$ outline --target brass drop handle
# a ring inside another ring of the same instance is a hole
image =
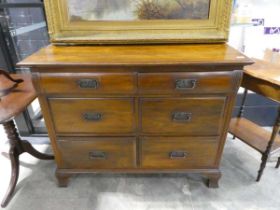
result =
[[[192,118],[192,113],[184,112],[173,112],[172,115],[172,120],[175,122],[190,122]]]
[[[84,120],[89,121],[97,122],[98,121],[102,120],[102,115],[103,117],[102,113],[94,112],[90,113],[84,113],[83,116]]]
[[[173,151],[169,153],[169,158],[172,159],[182,159],[186,158],[188,154],[186,153],[188,152],[182,151]]]
[[[93,151],[89,152],[89,159],[93,160],[100,159],[98,160],[102,159],[106,159],[106,153],[102,151]]]
[[[80,88],[85,89],[97,89],[100,85],[98,80],[96,79],[79,79],[78,81],[77,79],[77,84]]]
[[[175,81],[175,88],[178,90],[184,90],[193,89],[195,88],[197,84],[197,80],[195,79],[179,79]]]

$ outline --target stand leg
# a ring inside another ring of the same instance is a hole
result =
[[[9,156],[11,163],[11,167],[12,169],[10,183],[7,191],[1,204],[2,207],[6,207],[9,202],[11,199],[13,194],[18,180],[19,170],[19,155],[22,153],[21,148],[18,143],[20,140],[14,124],[13,121],[7,121],[9,122],[3,124],[5,132],[6,132],[10,145]]]
[[[59,187],[68,187],[70,176],[71,178],[71,175],[59,172],[57,168],[56,173],[57,182]]]
[[[280,158],[279,156],[276,166],[276,168],[279,168],[280,164]]]
[[[264,154],[263,153],[262,157],[261,161],[262,160],[259,171],[258,170],[258,175],[256,181],[259,182],[263,173],[264,169],[265,169],[268,158],[268,156]]]
[[[241,103],[241,106],[237,117],[240,118],[244,115],[245,105],[246,98],[248,93],[248,91],[249,90],[245,89],[243,95]],[[234,139],[237,137],[233,135],[233,139]]]
[[[257,179],[256,180],[257,182],[260,181],[262,175],[265,167],[266,165],[267,160],[270,154],[271,148],[279,132],[280,128],[280,107],[279,105],[278,111],[278,115],[274,126],[273,129],[271,137],[266,149],[262,156],[262,162],[259,170]],[[278,159],[277,166],[279,161]]]
[[[210,173],[205,175],[208,177],[208,182],[207,184],[209,188],[218,188],[219,186],[219,184],[218,184],[221,177],[221,172],[216,172],[218,173]]]
[[[3,207],[7,206],[12,197],[18,180],[19,172],[19,157],[22,153],[27,152],[32,155],[40,159],[50,160],[55,158],[52,156],[43,154],[34,149],[29,142],[21,140],[18,133],[14,123],[13,120],[7,122],[3,123],[3,126],[10,144],[9,157],[11,162],[12,170],[12,174],[7,192],[1,204],[2,208]]]
[[[52,155],[44,154],[40,152],[39,152],[35,149],[34,148],[29,142],[25,140],[21,140],[21,145],[24,151],[25,152],[26,152],[35,157],[39,159],[46,160],[53,160],[54,158],[54,156]]]
[[[7,205],[10,201],[12,197],[18,180],[19,172],[19,156],[15,148],[11,148],[9,154],[9,155],[11,162],[11,167],[12,171],[11,174],[10,183],[7,191],[2,201],[1,206],[3,208],[7,206]]]

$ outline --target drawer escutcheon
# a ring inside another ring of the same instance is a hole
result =
[[[106,159],[106,153],[101,151],[93,151],[89,152],[89,157],[91,160],[100,159]]]
[[[196,79],[178,79],[177,81],[176,79],[175,86],[177,90],[195,89],[194,88],[196,87],[197,81]]]
[[[102,113],[97,113],[97,112],[95,113],[85,113],[83,114],[83,118],[87,121],[98,121],[102,120]]]
[[[173,112],[172,115],[172,120],[176,122],[190,122],[192,117],[192,113],[184,112]]]
[[[77,80],[77,83],[80,88],[85,89],[97,89],[99,86],[100,85],[98,80],[96,79],[81,79]]]
[[[187,157],[188,153],[183,151],[173,151],[169,153],[170,160],[171,159],[183,159]]]

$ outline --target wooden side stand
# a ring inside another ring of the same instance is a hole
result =
[[[231,120],[229,132],[244,142],[256,150],[261,153],[262,157],[261,160],[262,160],[256,181],[260,181],[261,177],[266,166],[267,161],[271,155],[276,153],[280,151],[280,136],[278,135],[280,130],[280,107],[279,105],[277,117],[274,125],[272,133],[262,128],[256,124],[248,120],[243,117],[245,106],[245,100],[249,89],[255,92],[271,99],[277,102],[280,102],[280,89],[279,72],[280,66],[268,63],[257,59],[254,65],[246,67],[242,85],[245,89],[238,117]],[[275,168],[279,168],[280,164],[280,157],[279,157]]]
[[[41,153],[34,149],[28,141],[22,140],[20,138],[14,123],[13,118],[23,111],[36,97],[35,91],[34,91],[32,86],[31,77],[27,75],[21,77],[22,79],[13,79],[4,71],[0,70],[0,74],[4,75],[5,77],[4,81],[1,81],[1,87],[1,92],[0,111],[0,124],[2,124],[7,135],[9,141],[10,147],[8,156],[9,156],[11,163],[11,167],[12,169],[10,183],[7,191],[1,203],[1,207],[6,207],[10,201],[12,197],[18,180],[19,172],[19,157],[22,153],[26,152],[35,157],[40,159],[47,160],[51,160],[55,158],[51,155],[48,155]],[[15,78],[19,78],[19,75],[14,75]]]

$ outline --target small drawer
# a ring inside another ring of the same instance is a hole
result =
[[[136,74],[118,73],[57,73],[53,74],[49,73],[50,74],[42,74],[40,79],[41,91],[48,94],[87,94],[91,95],[102,94],[130,94],[136,92]]]
[[[142,98],[140,104],[142,118],[141,123],[142,128],[141,129],[142,133],[149,134],[159,134],[182,135],[195,135],[199,136],[204,135],[220,135],[221,126],[223,119],[224,108],[226,97],[204,97],[202,98]]]
[[[218,142],[216,137],[144,137],[141,141],[141,167],[146,168],[154,168],[177,169],[190,168],[194,169],[214,166],[218,148]]]
[[[95,138],[79,137],[75,138],[71,137],[72,138],[66,138],[58,139],[57,144],[58,144],[58,148],[61,154],[63,168],[88,169],[109,169],[132,168],[136,166],[136,142],[135,138],[120,138],[100,138],[102,137]]]
[[[138,84],[140,93],[145,94],[168,94],[203,93],[225,93],[233,91],[234,87],[233,78],[233,72],[228,72],[194,73],[188,72],[190,73],[145,73],[139,74]]]
[[[134,132],[135,128],[135,119],[134,100],[126,98],[127,99],[97,99],[99,98],[91,99],[69,99],[51,98],[49,100],[49,104],[52,114],[55,129],[58,134],[68,133],[91,134],[111,134],[130,133]]]

